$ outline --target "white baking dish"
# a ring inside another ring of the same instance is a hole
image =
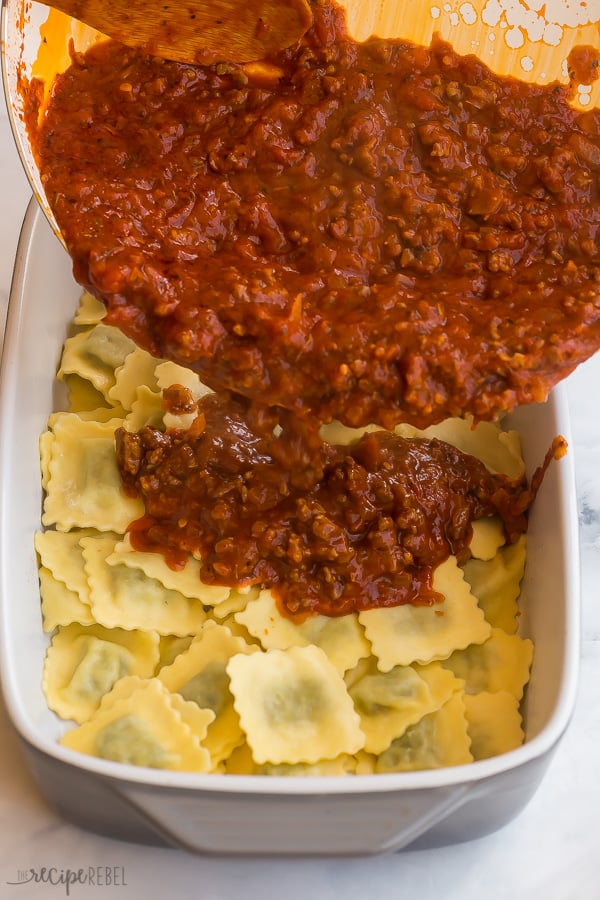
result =
[[[59,812],[78,825],[118,838],[176,845],[200,852],[252,854],[371,854],[396,850],[418,841],[430,845],[467,840],[500,828],[522,809],[537,788],[570,717],[575,699],[580,638],[578,539],[572,453],[549,469],[531,517],[527,571],[523,594],[522,633],[533,638],[537,649],[526,704],[526,743],[503,756],[448,769],[374,776],[299,778],[185,774],[136,768],[76,754],[56,744],[62,726],[46,705],[41,688],[42,664],[47,641],[42,628],[33,532],[39,527],[41,499],[37,440],[55,403],[55,370],[68,323],[76,308],[81,289],[72,280],[70,260],[34,201],[24,222],[13,279],[0,385],[0,477],[2,481],[0,500],[1,675],[7,706],[40,789]],[[559,387],[548,403],[517,410],[509,424],[521,431],[528,470],[538,464],[557,432],[569,439],[565,394]]]

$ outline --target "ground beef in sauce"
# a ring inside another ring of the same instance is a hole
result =
[[[272,589],[284,614],[300,618],[316,612],[334,617],[359,610],[403,604],[431,604],[442,599],[432,588],[433,571],[452,553],[461,561],[468,559],[472,520],[483,516],[500,515],[508,541],[515,541],[527,528],[527,514],[543,473],[543,466],[529,484],[490,473],[483,463],[439,439],[407,439],[383,430],[366,433],[350,446],[335,446],[324,442],[293,415],[278,421],[273,412],[250,406],[241,398],[213,394],[201,399],[198,418],[190,431],[166,433],[146,426],[137,434],[121,429],[117,432],[117,458],[126,490],[143,498],[147,514],[131,527],[130,536],[134,549],[163,552],[172,566],[183,565],[191,552],[203,559],[202,580],[233,586],[258,584]],[[556,441],[545,462],[564,453],[564,441]]]
[[[423,426],[466,411],[485,419],[521,403],[537,400],[600,345],[600,111],[575,112],[563,86],[533,86],[493,75],[477,58],[463,58],[438,39],[428,48],[376,38],[360,45],[347,37],[342,13],[325,0],[315,0],[314,25],[298,46],[269,59],[270,70],[257,76],[236,65],[193,67],[157,60],[109,41],[75,57],[71,68],[57,80],[50,103],[33,138],[47,195],[73,260],[76,279],[108,303],[108,319],[150,350],[196,369],[207,384],[324,420],[334,416],[351,425],[405,421]]]

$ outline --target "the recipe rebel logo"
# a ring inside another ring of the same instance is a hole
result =
[[[7,885],[19,886],[34,885],[64,886],[66,896],[69,897],[74,886],[85,886],[114,888],[127,887],[125,868],[121,866],[99,866],[82,867],[77,869],[54,867],[56,866],[33,867],[17,870],[15,879],[6,881]]]

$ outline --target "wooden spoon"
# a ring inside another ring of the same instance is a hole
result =
[[[130,47],[139,48],[155,56],[186,63],[207,65],[217,62],[246,62],[260,60],[272,53],[295,44],[312,24],[312,14],[307,0],[182,0],[66,0],[49,0],[46,4],[59,10]]]

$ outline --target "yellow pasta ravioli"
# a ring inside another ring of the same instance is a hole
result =
[[[162,394],[158,391],[154,391],[144,385],[140,385],[136,390],[136,396],[132,403],[131,409],[128,413],[125,420],[125,424],[128,430],[133,431],[137,431],[146,426],[157,428],[162,428],[164,424],[163,420],[164,410]]]
[[[103,705],[91,719],[79,727],[65,733],[61,740],[63,746],[108,760],[153,768],[181,771],[208,772],[210,767],[210,756],[172,701],[168,693],[156,679],[151,679],[123,697]]]
[[[484,692],[476,694],[468,694],[464,696],[465,709],[471,743],[471,751],[475,759],[485,759],[514,750],[523,743],[524,735],[518,700],[508,691]]]
[[[492,422],[481,421],[475,426],[471,417],[465,418],[450,418],[421,431],[411,426],[401,425],[396,429],[397,433],[407,436],[415,436],[434,437],[456,446],[462,451],[479,459],[493,472],[504,474],[512,478],[520,478],[525,470],[520,444],[520,439],[517,431],[504,431]]]
[[[212,709],[215,718],[209,729],[205,743],[210,753],[214,766],[229,755],[232,749],[245,739],[241,728],[238,715],[234,707],[227,667],[232,656],[256,652],[258,648],[247,644],[224,626],[208,621],[186,649],[168,666],[162,668],[158,676],[161,682],[173,692],[177,692],[186,700],[194,702],[199,707]]]
[[[153,388],[156,384],[155,370],[157,365],[157,360],[139,347],[134,347],[114,372],[114,384],[107,390],[107,397],[113,405],[120,405],[126,410],[130,411],[135,400],[138,387],[143,384]]]
[[[259,775],[293,777],[326,776],[344,776],[356,772],[357,761],[355,757],[347,754],[343,754],[331,760],[324,760],[311,764],[302,763],[294,764],[275,764],[267,763],[259,765],[255,761],[250,748],[247,744],[243,744],[232,752],[225,765],[224,770],[227,774],[238,775]]]
[[[256,762],[277,764],[315,763],[319,760],[332,759],[344,753],[353,754],[364,746],[365,737],[360,728],[360,722],[342,678],[320,647],[308,646],[233,656],[227,667],[235,706]]]
[[[52,572],[55,579],[64,583],[69,589],[77,594],[82,602],[89,606],[90,600],[89,585],[85,571],[83,554],[80,539],[94,533],[91,529],[78,529],[69,532],[49,531],[35,533],[34,541],[35,548],[40,557],[42,565]]]
[[[58,629],[47,652],[44,666],[43,687],[49,706],[63,718],[81,722],[85,722],[99,705],[101,699],[122,676],[133,674],[143,677],[152,675],[158,660],[158,635],[154,632],[104,628],[97,624],[89,626],[71,624]]]
[[[39,569],[40,590],[43,625],[44,631],[51,632],[61,625],[76,623],[87,625],[92,625],[95,621],[89,604],[82,602],[78,593],[70,589],[65,583],[58,580],[49,569],[42,565]]]
[[[114,420],[104,423],[85,421],[75,414],[65,413],[56,418],[53,424],[53,438],[42,521],[45,526],[54,525],[63,532],[78,527],[93,527],[99,530],[124,533],[129,523],[143,514],[144,508],[141,500],[127,496],[123,489],[117,465],[114,444],[115,431],[122,421]]]
[[[113,550],[106,560],[109,565],[120,565],[139,570],[147,577],[158,581],[170,590],[176,591],[187,597],[196,599],[209,606],[213,606],[222,602],[229,596],[230,591],[228,587],[217,585],[206,585],[201,578],[201,563],[190,555],[185,566],[181,569],[172,569],[161,554],[134,550],[128,534],[122,540],[116,543]]]
[[[105,304],[85,290],[81,295],[78,307],[73,320],[74,324],[83,326],[88,325],[95,325],[102,321],[107,312]]]
[[[528,681],[533,655],[533,643],[528,639],[524,639],[517,635],[509,635],[501,629],[493,628],[489,638],[480,645],[472,645],[462,650],[455,651],[443,664],[458,677],[464,680],[467,693],[478,693],[482,691],[491,691],[506,690],[514,695],[519,701],[522,697],[525,685]]]
[[[117,328],[100,323],[90,329],[82,331],[70,338],[65,343],[57,377],[60,379],[69,374],[75,374],[89,381],[97,391],[109,401],[109,392],[116,382],[115,370],[123,363],[128,354],[135,350],[135,344]]]
[[[160,634],[187,635],[197,633],[206,618],[206,614],[201,603],[178,592],[167,588],[157,580],[149,577],[141,570],[120,564],[108,565],[107,560],[114,550],[116,542],[112,537],[82,538],[81,543],[90,590],[90,604],[96,620],[107,627],[120,626],[131,629],[139,628],[156,631]]]
[[[476,596],[487,620],[493,626],[498,627],[509,633],[517,632],[518,601],[521,581],[524,575],[526,556],[526,538],[524,534],[513,544],[500,548],[490,560],[471,559],[463,567],[465,578]]]
[[[450,557],[434,572],[433,587],[444,596],[444,603],[428,606],[416,606],[408,604],[388,608],[372,609],[359,613],[359,619],[370,642],[380,670],[386,672],[399,665],[406,666],[414,662],[425,663],[434,660],[447,658],[455,648],[463,648],[473,643],[481,643],[489,637],[490,628],[454,557]]]
[[[502,522],[498,517],[476,519],[472,524],[472,538],[469,547],[472,557],[481,560],[490,560],[495,556],[498,550],[505,542],[505,537]]]
[[[451,697],[439,710],[424,717],[415,725],[410,727],[401,737],[394,740],[388,749],[378,756],[374,764],[375,773],[394,772],[438,768],[465,764],[473,761],[464,701],[461,693],[454,693]]]
[[[279,613],[274,595],[268,590],[262,590],[257,599],[248,603],[242,611],[234,614],[234,619],[245,626],[251,634],[258,638],[264,649],[286,649],[293,646],[319,646],[341,674],[355,666],[359,659],[370,655],[370,647],[355,613],[335,618],[319,615],[311,616],[299,624]]]
[[[129,698],[141,689],[146,690],[151,682],[156,682],[152,690],[158,690],[171,707],[180,715],[182,720],[190,729],[195,738],[204,744],[208,728],[214,720],[214,712],[207,708],[201,708],[194,702],[185,700],[180,694],[167,692],[158,679],[154,678],[145,678],[135,675],[127,675],[118,680],[110,691],[102,697],[99,708],[102,712],[107,710],[116,703]]]
[[[378,755],[411,726],[427,715],[439,709],[451,696],[461,682],[453,677],[447,678],[448,674],[433,662],[429,667],[398,666],[385,673],[380,672],[373,663],[370,670],[348,690],[360,717],[362,730],[366,737],[364,750]],[[427,676],[427,671],[428,667],[434,670]]]

